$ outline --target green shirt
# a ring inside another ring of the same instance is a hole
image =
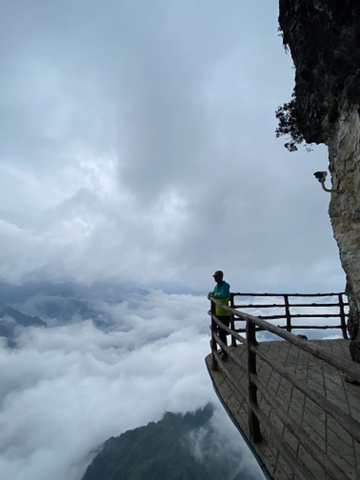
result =
[[[220,285],[216,284],[213,291],[214,298],[221,302],[222,303],[227,306],[229,306],[230,294],[230,286],[227,282],[223,281],[222,281]],[[226,311],[217,305],[215,307],[215,314],[218,316],[226,316],[230,315],[230,312]]]

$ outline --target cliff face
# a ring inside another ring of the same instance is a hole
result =
[[[328,147],[332,189],[329,212],[335,239],[339,248],[340,258],[347,277],[347,292],[349,296],[350,308],[349,330],[352,339],[350,348],[353,359],[360,362],[360,335],[359,331],[360,317],[360,145],[360,4],[359,0],[280,0],[280,9],[279,22],[283,35],[284,44],[290,48],[296,70],[294,94],[295,104],[293,115],[298,129],[307,143],[325,143]]]

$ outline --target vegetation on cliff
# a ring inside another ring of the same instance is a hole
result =
[[[152,422],[145,426],[126,432],[118,437],[113,437],[106,441],[101,450],[88,468],[83,480],[209,480],[227,479],[238,480],[255,480],[251,474],[241,467],[241,451],[237,457],[226,455],[226,445],[216,448],[216,434],[208,423],[214,411],[209,404],[206,408],[193,414],[189,413],[183,416],[171,413],[166,413],[163,419],[156,423]]]
[[[290,50],[296,69],[294,90],[292,100],[279,107],[276,112],[279,123],[276,132],[277,136],[286,135],[290,140],[284,145],[291,151],[296,150],[298,144],[305,143],[327,143],[328,134],[323,124],[325,117],[331,123],[335,122],[339,115],[339,109],[346,103],[351,104],[359,101],[360,95],[360,46],[360,4],[355,0],[280,0],[279,24],[285,48]]]

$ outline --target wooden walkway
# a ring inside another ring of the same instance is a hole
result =
[[[257,363],[257,375],[266,385],[267,395],[258,392],[259,413],[263,414],[271,421],[272,427],[265,430],[265,422],[260,422],[262,441],[254,443],[250,439],[249,422],[247,355],[247,347],[241,344],[229,348],[229,360],[225,362],[219,361],[217,370],[212,370],[212,355],[206,356],[206,364],[216,392],[230,416],[258,458],[259,463],[263,462],[265,475],[276,480],[296,480],[300,477],[295,475],[291,464],[286,461],[286,449],[280,448],[278,440],[283,440],[306,473],[304,478],[311,480],[326,480],[330,478],[315,459],[303,447],[292,433],[286,417],[280,418],[267,402],[267,397],[275,397],[278,404],[293,420],[294,424],[299,424],[324,454],[331,459],[339,470],[338,479],[360,480],[360,444],[327,413],[280,375],[267,363],[258,358]],[[356,420],[360,422],[360,386],[346,382],[342,372],[287,341],[259,342],[259,348],[290,371],[300,377],[303,382],[324,396]],[[350,360],[348,346],[349,340],[312,340],[308,342],[319,345],[333,353]]]

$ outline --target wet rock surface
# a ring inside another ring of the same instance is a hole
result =
[[[326,143],[326,132],[323,127],[323,121],[327,115],[330,122],[334,122],[338,118],[339,110],[348,105],[360,103],[360,3],[356,0],[280,0],[279,23],[283,36],[284,45],[289,47],[296,69],[294,94],[295,92],[297,122],[307,143]]]
[[[284,45],[290,49],[296,70],[292,115],[292,120],[307,143],[325,143],[328,147],[332,188],[329,213],[343,268],[347,276],[347,290],[350,305],[349,330],[351,337],[350,351],[353,359],[360,363],[360,165],[360,2],[353,0],[280,0],[279,22],[283,37]]]

